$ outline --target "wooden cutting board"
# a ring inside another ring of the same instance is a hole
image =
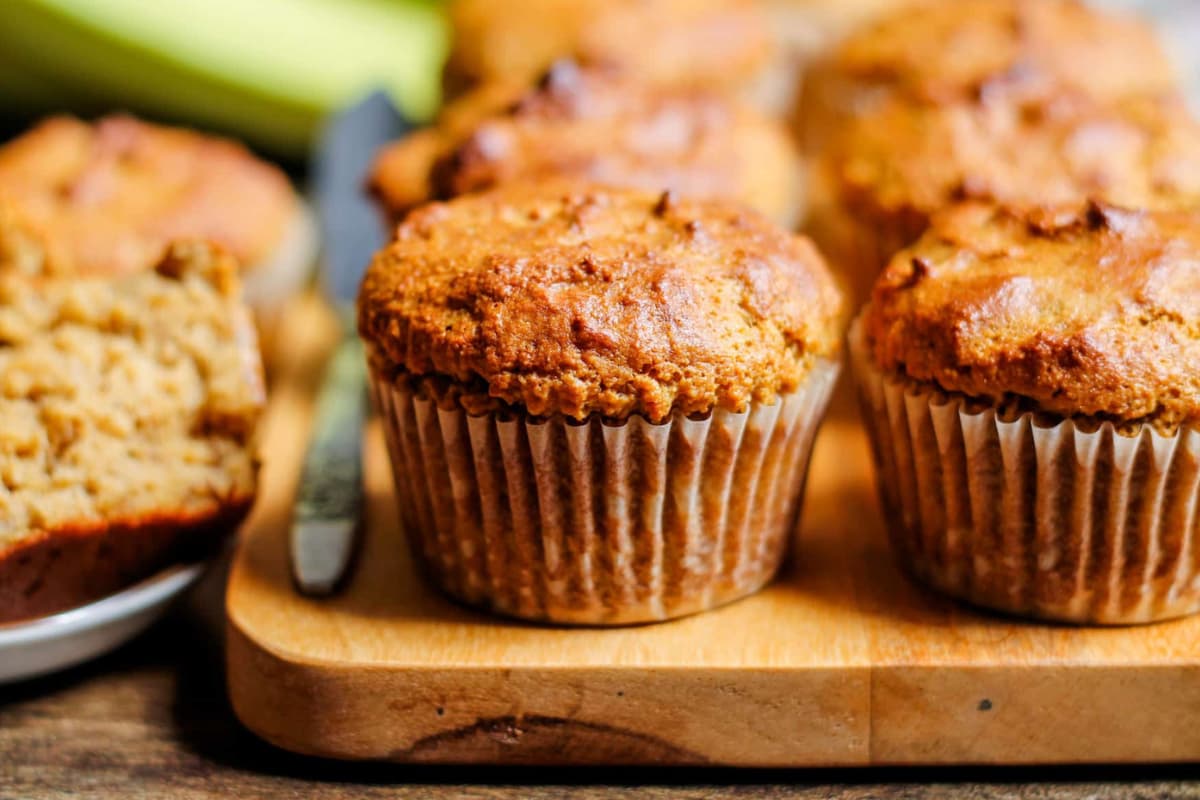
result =
[[[290,312],[265,430],[263,492],[236,558],[227,595],[229,687],[236,713],[251,730],[282,748],[322,756],[416,762],[581,764],[686,763],[756,766],[1180,761],[1200,759],[1200,618],[1139,628],[1082,629],[1021,622],[975,612],[920,590],[892,566],[874,494],[867,446],[844,386],[818,441],[793,561],[776,583],[761,594],[711,613],[660,625],[618,629],[560,629],[522,624],[474,613],[439,596],[414,573],[397,521],[380,429],[370,425],[365,439],[369,501],[365,549],[347,591],[331,600],[305,600],[290,585],[285,546],[290,501],[306,439],[311,397],[333,324],[311,297]]]

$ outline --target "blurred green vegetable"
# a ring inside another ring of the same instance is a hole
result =
[[[8,113],[36,114],[62,110],[91,115],[118,108],[231,132],[282,155],[303,155],[320,120],[327,113],[376,86],[389,90],[406,115],[415,120],[427,119],[439,103],[440,69],[448,37],[436,4],[420,0],[3,0],[0,4],[0,102]]]

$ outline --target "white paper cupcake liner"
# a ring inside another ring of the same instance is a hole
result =
[[[852,359],[877,468],[878,484],[895,551],[912,574],[941,591],[975,604],[1019,615],[1076,623],[1131,624],[1182,616],[1200,610],[1200,550],[1195,545],[1200,477],[1200,433],[1188,428],[1167,436],[1144,424],[1131,436],[1106,422],[1088,430],[1070,419],[1047,425],[1030,412],[1003,419],[995,409],[968,408],[963,399],[914,389],[881,373],[867,353],[856,323],[851,333]]]
[[[822,363],[801,390],[740,414],[718,410],[702,421],[679,416],[659,425],[635,416],[617,424],[594,418],[580,424],[561,417],[544,419],[498,414],[471,416],[458,407],[447,408],[373,373],[373,394],[385,425],[402,524],[418,560],[435,584],[463,602],[521,618],[571,624],[624,624],[663,620],[711,608],[757,591],[775,575],[796,522],[812,443],[839,369],[834,363]]]

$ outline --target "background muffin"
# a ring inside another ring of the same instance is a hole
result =
[[[154,269],[116,278],[78,277],[59,279],[37,274],[38,252],[10,239],[8,225],[0,222],[0,253],[22,253],[20,271],[6,255],[0,255],[0,622],[57,612],[118,590],[175,561],[212,552],[248,511],[255,497],[257,461],[252,441],[264,401],[261,369],[252,326],[232,260],[202,244],[174,244]]]
[[[851,33],[877,19],[924,2],[939,2],[939,0],[761,0],[775,44],[769,83],[764,95],[772,107],[785,114],[790,113],[797,101],[800,87],[808,69]]]
[[[1003,93],[1021,102],[1065,91],[1107,101],[1131,95],[1175,93],[1176,76],[1169,59],[1150,26],[1134,17],[1099,11],[1078,0],[956,0],[915,5],[889,15],[849,36],[837,49],[813,66],[807,77],[797,109],[797,123],[807,148],[816,149],[837,136],[846,121],[898,96],[910,103],[958,103]]]
[[[242,266],[248,300],[269,327],[287,296],[303,283],[315,253],[315,237],[307,213],[284,174],[232,141],[179,129],[153,125],[125,116],[111,116],[90,124],[68,117],[51,118],[0,148],[0,200],[23,218],[23,224],[56,247],[58,270],[87,274],[124,274],[152,268],[170,241],[180,238],[202,238],[224,246]]]
[[[1103,104],[1076,94],[1017,104],[1004,97],[969,103],[915,106],[895,101],[850,122],[814,173],[818,184],[809,225],[812,235],[843,270],[859,296],[865,296],[875,276],[894,252],[918,238],[935,211],[962,200],[990,200],[1011,206],[1078,205],[1090,198],[1130,207],[1158,209],[1200,207],[1200,127],[1178,97],[1134,97]]]
[[[1161,171],[1173,172],[1176,181],[1193,167],[1167,164],[1195,138],[1167,57],[1149,26],[1128,17],[1105,14],[1074,0],[968,0],[924,5],[885,18],[849,38],[814,70],[805,84],[797,118],[809,158],[809,231],[861,298],[892,254],[921,234],[930,213],[960,199],[985,198],[1014,203],[1078,203],[1093,195],[1121,204],[1139,204],[1146,192],[1130,196],[1131,172],[1142,168],[1144,181],[1152,183]],[[1105,148],[1113,148],[1115,165],[1105,164]],[[1186,130],[1178,135],[1165,129],[1177,124]]]
[[[508,614],[560,622],[615,623],[657,620],[696,611],[751,593],[774,575],[796,517],[807,454],[836,371],[842,301],[814,248],[737,205],[680,200],[645,192],[560,183],[540,187],[522,183],[417,209],[398,227],[395,240],[370,266],[359,297],[360,330],[367,343],[376,396],[387,422],[403,520],[418,556],[438,584],[458,598]]]
[[[585,64],[617,66],[646,83],[665,86],[743,88],[756,79],[769,58],[771,41],[764,16],[754,0],[510,0],[500,3],[489,0],[454,0],[449,7],[453,41],[446,68],[447,93],[452,97],[473,86],[495,82],[526,87],[554,62],[567,56]]]
[[[1192,556],[1198,524],[1194,499],[1200,490],[1200,378],[1193,366],[1200,355],[1200,287],[1195,268],[1200,258],[1200,220],[1195,211],[1133,212],[1095,204],[1083,211],[1009,212],[981,204],[945,211],[916,245],[897,254],[882,277],[851,341],[884,502],[899,557],[912,572],[943,591],[988,607],[1025,615],[1080,622],[1143,622],[1192,612],[1200,608],[1200,572]]]
[[[570,62],[559,62],[531,89],[511,93],[484,86],[448,106],[435,128],[420,131],[386,149],[377,161],[371,177],[372,189],[394,218],[428,199],[444,199],[518,180],[541,180],[557,176],[656,190],[668,189],[689,196],[734,198],[759,209],[784,226],[794,227],[799,213],[801,177],[798,156],[783,125],[722,96],[705,90],[656,88],[608,69],[582,69]]]

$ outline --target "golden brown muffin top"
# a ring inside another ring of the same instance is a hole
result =
[[[864,319],[867,341],[876,363],[887,372],[996,404],[1016,400],[1032,409],[1066,417],[1083,417],[1129,423],[1147,421],[1166,428],[1200,423],[1200,211],[1133,212],[1093,203],[1084,210],[1013,212],[982,204],[967,204],[941,212],[919,242],[895,256],[878,283]]]
[[[919,101],[949,102],[997,91],[1042,94],[1048,89],[1064,88],[1100,97],[1114,98],[1134,93],[1173,92],[1177,80],[1170,62],[1150,26],[1131,17],[1099,12],[1079,0],[951,0],[904,9],[848,37],[821,68],[860,88],[887,88]]]
[[[0,148],[0,200],[18,211],[28,227],[59,247],[63,268],[86,273],[127,273],[152,267],[170,241],[181,238],[209,239],[228,249],[241,263],[252,267],[269,257],[297,213],[297,199],[285,175],[234,142],[181,129],[152,125],[127,116],[110,116],[91,124],[69,117],[50,118]]]
[[[553,62],[566,56],[584,63],[622,67],[643,81],[660,85],[734,87],[747,81],[766,64],[772,41],[764,18],[755,0],[503,0],[454,0],[449,9],[455,38],[446,68],[447,85],[453,95],[473,85],[497,81],[527,86]]]
[[[989,200],[1012,206],[1077,205],[1092,197],[1114,205],[1160,209],[1200,207],[1200,127],[1178,98],[1137,97],[1102,105],[1078,95],[1063,95],[1053,99],[1014,103],[1003,100],[933,106],[894,102],[849,123],[841,142],[829,157],[834,185],[846,207],[867,219],[896,221],[916,238],[933,212],[958,200]]]
[[[613,419],[638,414],[657,422],[676,412],[699,415],[717,408],[740,410],[797,388],[817,361],[838,353],[843,302],[820,256],[808,241],[779,229],[756,212],[725,202],[685,200],[643,191],[562,183],[547,185],[517,184],[416,209],[397,229],[395,240],[370,265],[359,295],[359,327],[379,366],[418,375],[438,375],[539,416],[559,413],[579,419],[594,413]]]
[[[720,95],[702,90],[655,88],[606,69],[584,68],[567,61],[556,63],[536,86],[515,94],[490,86],[465,95],[446,109],[436,128],[419,131],[382,151],[371,177],[372,188],[390,212],[397,217],[421,202],[483,190],[507,182],[561,176],[700,197],[728,197],[743,201],[788,226],[795,221],[799,159],[783,125]]]

